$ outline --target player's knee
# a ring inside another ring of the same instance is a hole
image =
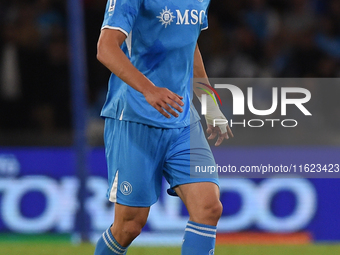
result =
[[[215,221],[216,221],[216,224],[220,218],[222,214],[223,208],[222,203],[218,200],[209,206],[207,210],[208,211],[206,217],[210,218]]]
[[[132,221],[125,223],[122,229],[122,232],[128,237],[132,240],[134,239],[141,233],[143,226],[144,225],[139,222],[135,221]]]
[[[217,201],[208,203],[198,211],[192,216],[193,220],[204,224],[211,225],[216,225],[222,214],[223,208],[222,204],[218,199]]]

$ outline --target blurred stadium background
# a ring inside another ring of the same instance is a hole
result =
[[[106,168],[103,145],[103,120],[98,116],[105,97],[109,73],[96,59],[96,46],[105,7],[106,0],[83,0],[85,29],[87,81],[86,129],[85,170],[83,175],[77,169],[77,150],[72,109],[72,73],[70,36],[67,0],[0,0],[0,253],[8,255],[15,254],[93,254],[94,246],[90,244],[78,245],[83,240],[94,241],[113,220],[113,206],[106,201]],[[209,77],[258,78],[332,78],[334,82],[340,76],[340,0],[212,0],[209,13],[209,29],[201,34],[199,43]],[[219,226],[217,254],[333,254],[339,252],[340,230],[340,179],[222,179],[222,201],[224,205],[224,213]],[[339,164],[340,124],[339,83],[323,85],[308,84],[304,86],[312,92],[312,99],[307,108],[313,113],[313,117],[303,119],[295,129],[275,128],[244,128],[237,126],[233,129],[235,137],[216,151],[217,155],[228,162],[228,154],[234,162],[243,162],[251,164],[259,154],[277,164],[291,164],[293,159],[309,164],[315,158],[326,163]],[[151,211],[149,220],[142,236],[137,239],[131,250],[131,254],[178,254],[187,213],[178,199],[167,196],[163,194]],[[258,105],[271,105],[271,90],[264,86],[254,86]],[[222,106],[224,113],[231,115],[232,100]],[[86,191],[79,192],[85,183]]]

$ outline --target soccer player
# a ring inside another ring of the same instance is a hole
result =
[[[103,233],[96,246],[95,255],[125,254],[129,245],[140,233],[147,220],[150,206],[156,202],[160,194],[163,175],[171,186],[167,193],[180,196],[188,210],[190,217],[185,230],[181,254],[189,255],[214,254],[216,231],[216,225],[222,213],[222,206],[220,201],[217,174],[209,178],[205,176],[190,178],[190,167],[194,164],[216,165],[200,124],[198,115],[192,104],[192,78],[207,78],[197,41],[200,32],[207,28],[207,11],[210,0],[108,0],[99,42],[97,58],[112,72],[106,101],[101,114],[105,119],[105,128],[104,137],[108,170],[109,188],[107,194],[108,199],[115,204],[115,214],[114,223]],[[207,103],[207,119],[209,139],[218,138],[215,145],[220,145],[223,140],[233,136],[228,125],[212,126],[213,118],[225,118],[210,96],[205,96]],[[200,99],[205,92],[201,89],[204,85],[197,83],[194,88],[196,94]]]

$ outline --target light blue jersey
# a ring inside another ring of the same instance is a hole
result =
[[[109,88],[106,101],[100,116],[135,122],[163,128],[181,128],[199,120],[199,116],[192,105],[192,92],[191,79],[193,75],[193,68],[194,52],[200,31],[207,28],[207,11],[210,0],[108,0],[102,28],[115,29],[125,33],[127,37],[121,48],[129,58],[134,66],[140,71],[158,87],[165,87],[184,98],[183,113],[179,113],[178,119],[172,116],[169,120],[162,115],[146,101],[143,95],[126,84],[112,73],[109,82]]]

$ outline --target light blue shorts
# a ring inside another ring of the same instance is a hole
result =
[[[110,201],[129,206],[148,207],[155,203],[160,195],[163,175],[170,185],[171,190],[178,185],[199,182],[212,182],[218,185],[218,177],[216,173],[205,176],[193,176],[190,172],[196,165],[200,166],[204,165],[215,166],[215,162],[200,122],[191,125],[183,128],[166,129],[162,128],[158,128],[138,123],[126,121],[122,121],[106,117],[104,137],[106,156],[108,168],[108,175],[109,187],[107,196]]]

